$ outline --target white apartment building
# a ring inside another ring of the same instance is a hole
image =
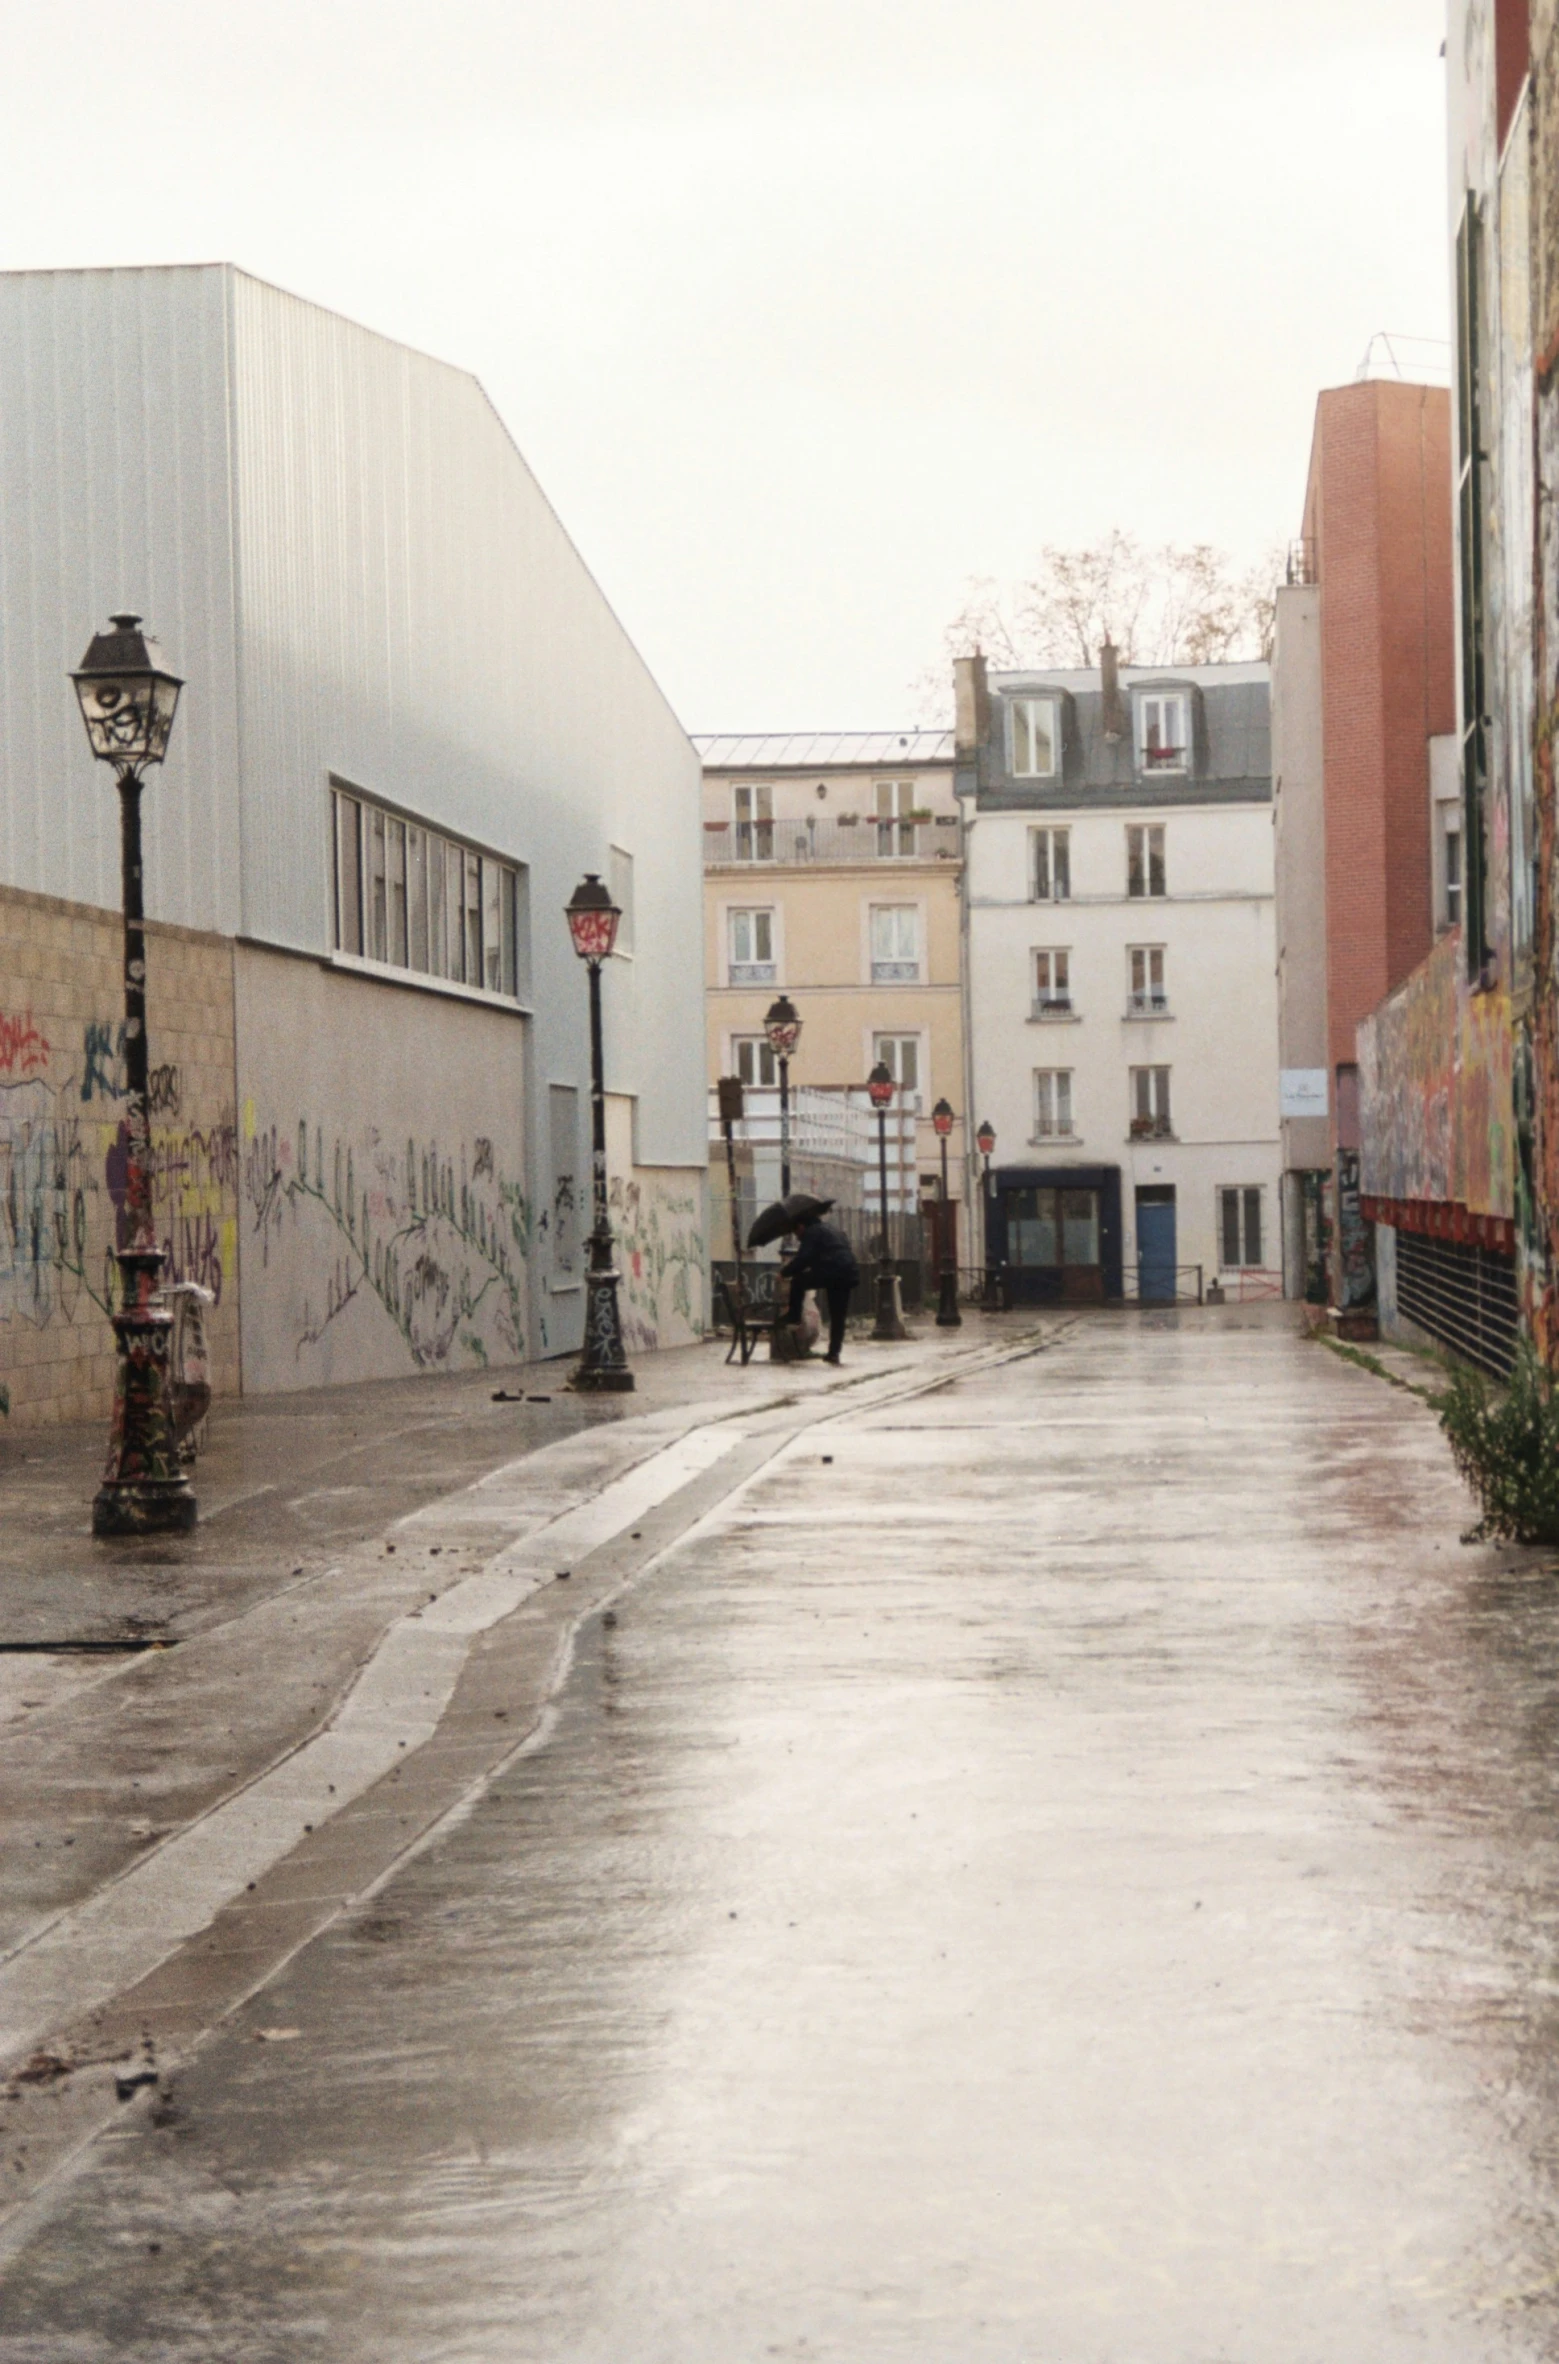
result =
[[[965,811],[969,1108],[997,1137],[985,1200],[987,1256],[1005,1266],[1017,1302],[1192,1299],[1216,1282],[1229,1295],[1280,1294],[1278,1065],[1268,667],[1256,664],[1186,668],[1167,673],[1118,668],[1108,648],[1100,669],[995,676],[975,657],[958,665],[957,786]]]

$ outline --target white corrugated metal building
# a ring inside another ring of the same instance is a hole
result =
[[[66,675],[109,612],[139,611],[187,682],[168,762],[146,795],[148,908],[158,922],[233,946],[233,1154],[202,1175],[236,1259],[244,1384],[270,1387],[573,1347],[578,1338],[589,1075],[585,991],[561,909],[585,869],[606,873],[632,902],[624,952],[606,976],[614,1183],[637,1343],[690,1335],[702,1318],[703,1101],[699,763],[681,728],[475,378],[224,266],[0,275],[0,885],[13,915],[0,981],[13,1000],[30,975],[20,942],[53,912],[118,908],[115,799],[88,752]],[[56,1127],[89,1077],[59,992],[48,1064],[24,1078],[0,1065],[0,1156],[18,1170],[21,1083],[47,1085]],[[25,1244],[0,1239],[0,1370],[17,1341],[6,1321]],[[362,836],[360,886],[343,882],[346,822]]]

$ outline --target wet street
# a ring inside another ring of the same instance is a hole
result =
[[[1429,1414],[1413,1396],[1297,1337],[1286,1310],[1084,1319],[1039,1351],[885,1397],[871,1370],[774,1451],[711,1462],[697,1519],[644,1570],[585,1598],[535,1735],[115,2119],[12,2221],[0,2307],[3,2364],[742,2364],[769,2356],[865,2364],[1470,2364],[1559,2354],[1559,1583],[1546,1554],[1459,1544],[1472,1513]]]

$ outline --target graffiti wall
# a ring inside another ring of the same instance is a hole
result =
[[[615,1096],[608,1101],[609,1214],[621,1276],[620,1307],[629,1354],[692,1343],[704,1333],[706,1272],[704,1170],[644,1168],[632,1164],[632,1102]]]
[[[532,1217],[524,1186],[524,1023],[517,1013],[376,982],[310,962],[239,946],[235,962],[239,1063],[239,1214],[245,1387],[255,1392],[515,1362],[530,1351],[525,1310]]]
[[[113,1341],[107,1318],[117,1273],[113,1260],[124,1199],[122,957],[116,916],[44,897],[0,889],[0,1376],[14,1425],[107,1417],[114,1383]],[[232,951],[222,939],[154,925],[148,929],[148,983],[155,1212],[169,1278],[203,1284],[215,1299],[209,1320],[216,1391],[238,1388],[237,1189]]]
[[[1515,1149],[1512,1091],[1513,1038],[1510,997],[1500,986],[1474,991],[1466,976],[1460,931],[1450,931],[1407,980],[1359,1029],[1362,1154],[1361,1189],[1367,1196],[1457,1203],[1472,1212],[1511,1217],[1515,1210]]]

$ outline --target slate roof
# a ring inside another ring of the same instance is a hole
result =
[[[1133,733],[1112,741],[1103,734],[1100,677],[1097,671],[1063,670],[1001,674],[991,676],[991,733],[975,768],[964,758],[957,784],[961,793],[977,789],[979,810],[996,810],[1271,802],[1270,671],[1264,664],[1181,668],[1121,668],[1122,699],[1146,687],[1186,688],[1199,706],[1197,757],[1189,772],[1144,774],[1137,769]],[[1009,773],[1006,703],[1012,696],[1065,693],[1067,714],[1062,776],[1046,780],[1014,779]]]

